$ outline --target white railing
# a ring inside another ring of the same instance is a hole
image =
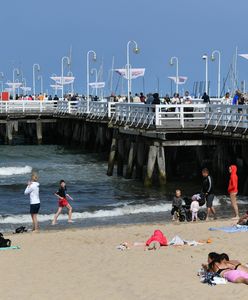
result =
[[[136,128],[142,128],[147,129],[151,127],[170,129],[176,129],[180,128],[185,129],[189,128],[215,130],[238,132],[238,131],[245,132],[248,130],[248,105],[200,104],[184,104],[174,105],[170,104],[158,105],[150,105],[131,103],[118,103],[112,102],[90,101],[87,107],[87,100],[71,101],[64,100],[60,101],[14,100],[8,101],[0,101],[0,114],[4,115],[9,114],[50,114],[80,116],[90,119],[94,119],[107,120],[115,125],[122,126],[130,126]]]
[[[0,114],[4,114],[19,113],[27,114],[46,113],[53,114],[55,110],[57,105],[57,101],[36,101],[26,100],[10,100],[8,101],[0,101]]]

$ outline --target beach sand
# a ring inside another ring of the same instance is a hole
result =
[[[227,299],[247,299],[248,286],[241,284],[234,284],[230,283],[213,287],[200,283],[197,272],[202,262],[206,262],[207,254],[212,251],[228,253],[231,258],[240,260],[244,263],[248,262],[247,246],[248,238],[248,233],[229,233],[208,231],[209,226],[217,226],[230,225],[231,221],[219,221],[195,223],[134,225],[83,229],[71,229],[60,231],[45,231],[38,233],[28,233],[16,235],[9,235],[13,245],[19,245],[21,250],[0,251],[0,280],[1,284],[0,299],[33,299],[37,300],[42,299],[115,299],[120,300],[125,299],[195,299],[212,299],[216,300]],[[142,247],[137,247],[124,251],[117,250],[116,246],[125,241],[131,242],[143,242],[147,240],[155,229],[161,229],[169,239],[176,235],[189,240],[205,240],[211,237],[212,243],[192,247],[188,246],[178,247],[171,246],[162,248],[158,251],[144,251]]]

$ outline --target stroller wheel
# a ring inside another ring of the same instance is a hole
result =
[[[180,222],[184,222],[186,218],[185,219],[185,215],[181,215],[183,214],[179,215],[179,220]]]
[[[186,213],[186,218],[187,222],[190,222],[192,219],[192,215],[190,211]]]
[[[205,211],[202,211],[198,212],[198,218],[203,221],[204,220],[206,220],[207,215]]]

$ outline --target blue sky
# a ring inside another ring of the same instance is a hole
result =
[[[180,75],[185,75],[190,77],[184,89],[192,90],[193,82],[205,79],[205,66],[201,58],[202,54],[218,49],[222,52],[222,79],[226,75],[237,45],[240,53],[248,53],[248,48],[246,35],[248,2],[244,0],[229,1],[225,0],[170,0],[97,0],[93,1],[83,0],[35,0],[9,0],[1,2],[1,15],[0,22],[1,34],[0,71],[4,72],[6,80],[12,78],[13,67],[20,67],[30,86],[32,82],[32,64],[38,62],[41,66],[44,79],[44,84],[47,88],[51,82],[48,77],[53,73],[60,74],[61,70],[61,57],[68,54],[71,44],[73,49],[72,70],[76,77],[75,87],[78,92],[86,91],[86,54],[88,50],[93,49],[97,52],[98,59],[94,66],[98,68],[103,60],[104,78],[107,82],[108,71],[111,67],[112,56],[115,56],[115,67],[123,67],[126,63],[126,44],[131,38],[137,41],[141,50],[139,55],[131,54],[131,63],[133,67],[146,67],[145,84],[145,92],[154,91],[157,87],[157,77],[159,80],[161,93],[170,92],[170,83],[167,77],[175,75],[175,67],[171,67],[168,62],[171,56],[178,56],[179,60]],[[212,95],[217,90],[217,62],[209,62],[209,73]],[[240,80],[247,80],[248,61],[238,58],[238,74]],[[143,85],[142,79],[136,79],[133,83],[133,92],[141,92]],[[114,82],[114,89],[117,83],[117,75]]]

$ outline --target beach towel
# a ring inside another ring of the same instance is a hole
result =
[[[175,236],[169,243],[169,245],[176,246],[181,246],[185,245],[192,246],[202,245],[203,243],[204,242],[199,242],[192,240],[193,241],[185,240],[184,240],[180,237],[179,236]]]
[[[18,246],[12,246],[8,247],[0,247],[0,251],[1,251],[4,250],[2,251],[7,250],[18,250],[21,248]]]
[[[248,226],[244,225],[236,225],[234,226],[217,227],[212,227],[208,229],[211,231],[223,231],[229,233],[244,232],[248,232]]]

